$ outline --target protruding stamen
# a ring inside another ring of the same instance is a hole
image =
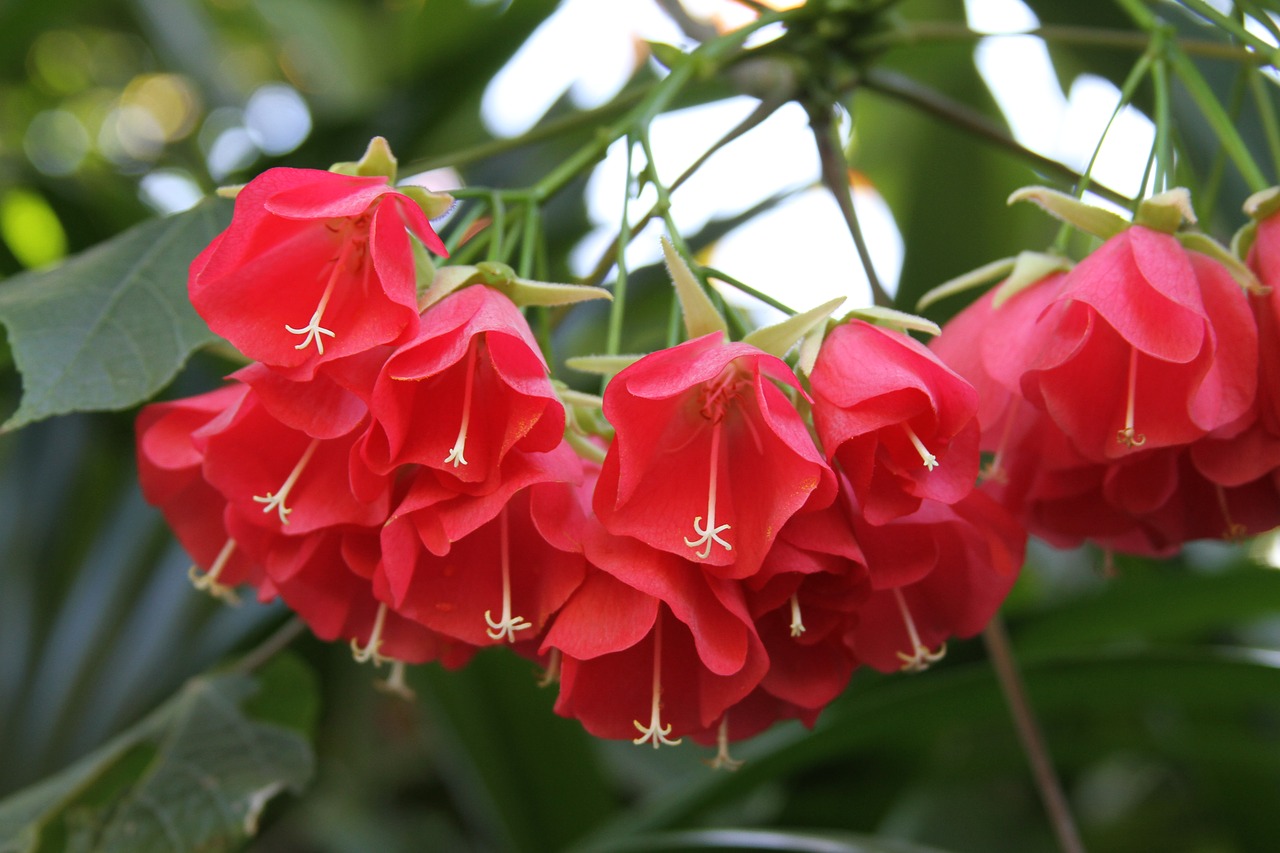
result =
[[[1117,442],[1130,448],[1140,447],[1146,443],[1146,435],[1134,431],[1137,363],[1138,353],[1136,348],[1131,348],[1129,361],[1125,425],[1117,434]]]
[[[313,439],[278,491],[274,492],[269,492],[264,496],[254,496],[253,501],[264,504],[263,513],[269,512],[273,509],[277,510],[279,518],[282,524],[289,524],[288,516],[293,510],[284,504],[291,490],[312,456],[319,443],[319,439]]]
[[[222,548],[207,572],[201,575],[198,565],[189,566],[188,575],[194,587],[205,592],[230,604],[236,605],[240,604],[240,599],[232,587],[219,583],[218,578],[226,566],[236,547],[236,543],[234,539],[229,538]]]
[[[552,648],[549,654],[547,667],[537,680],[537,686],[545,688],[558,681],[560,677],[561,661],[561,651],[557,648]]]
[[[926,468],[931,471],[939,465],[938,460],[926,447],[910,425],[904,422],[903,427]]]
[[[1002,464],[1004,454],[1011,437],[1014,424],[1017,418],[1018,406],[1012,402],[1006,407],[1000,439],[996,450],[990,462],[979,473],[979,480],[1004,484],[1008,483],[1008,475]]]
[[[802,620],[800,606],[797,594],[793,593],[790,599],[791,616],[790,633],[791,637],[796,638],[800,637],[806,630]]]
[[[1227,501],[1225,492],[1221,485],[1215,484],[1215,489],[1219,507],[1226,525],[1222,535],[1222,539],[1236,543],[1241,542],[1247,534],[1247,527],[1233,520]]]
[[[661,633],[661,612],[654,628],[654,661],[652,679],[652,698],[650,723],[647,727],[634,719],[633,724],[640,733],[640,737],[633,739],[633,744],[638,745],[651,741],[655,749],[662,745],[673,746],[682,743],[682,738],[670,739],[669,736],[672,730],[672,724],[662,725],[660,715],[662,634]]]
[[[732,758],[729,752],[728,723],[728,712],[726,711],[720,722],[717,733],[717,753],[714,758],[706,762],[712,769],[734,771],[740,768],[744,761]]]
[[[469,347],[465,369],[466,371],[462,417],[460,429],[454,445],[445,459],[445,464],[452,463],[455,467],[468,464],[465,458],[464,453],[470,414],[474,379],[474,372],[477,344]]]
[[[295,335],[305,335],[303,341],[294,347],[300,351],[314,342],[319,355],[324,355],[323,336],[336,337],[335,332],[320,325],[324,313],[335,288],[340,274],[352,249],[359,241],[348,236],[344,241],[343,246],[336,260],[328,281],[317,306],[306,326],[298,328],[286,324],[285,327],[288,332]]]
[[[485,633],[495,641],[505,639],[512,643],[516,641],[515,632],[534,627],[520,616],[511,616],[511,599],[509,553],[509,536],[507,510],[505,506],[500,513],[500,544],[502,583],[502,617],[500,621],[494,621],[491,617],[491,611],[486,610],[484,616],[489,628]]]
[[[713,544],[717,543],[723,546],[726,551],[732,551],[732,546],[718,534],[731,528],[730,524],[717,525],[715,519],[721,424],[718,420],[712,427],[710,462],[710,476],[708,506],[705,525],[701,524],[703,516],[695,517],[694,528],[699,537],[694,541],[685,536],[684,541],[687,546],[695,549],[703,545],[706,547],[700,552],[695,552],[697,557],[704,560],[708,557]]]
[[[900,651],[896,654],[903,662],[902,671],[921,672],[944,657],[946,652],[946,646],[944,642],[936,652],[931,651],[921,642],[915,625],[905,601],[899,589],[895,587],[893,591],[901,614],[905,624],[913,650],[910,654]]]
[[[406,666],[404,662],[399,660],[392,660],[391,672],[385,680],[378,680],[374,682],[375,688],[405,700],[410,701],[416,698],[416,693],[406,684],[405,675]]]
[[[364,646],[360,646],[355,638],[350,641],[354,660],[360,663],[372,661],[375,666],[380,666],[386,659],[379,654],[379,650],[382,644],[382,636],[387,610],[386,603],[380,603],[369,638]]]

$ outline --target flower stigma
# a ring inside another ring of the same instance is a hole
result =
[[[221,549],[207,573],[200,574],[198,566],[194,564],[189,567],[188,576],[195,588],[203,591],[230,604],[237,605],[241,602],[233,588],[218,582],[221,573],[225,568],[235,549],[236,543],[234,539],[229,538]]]
[[[319,443],[319,439],[313,439],[278,491],[270,492],[263,496],[253,496],[253,501],[264,504],[263,510],[264,514],[275,508],[282,524],[289,524],[288,516],[293,510],[284,504],[291,490],[312,456]]]
[[[351,645],[353,657],[356,662],[361,663],[372,661],[375,666],[379,666],[387,659],[378,654],[383,641],[382,635],[388,606],[384,603],[380,603],[367,643],[362,647],[354,637],[351,641]]]
[[[895,587],[893,591],[913,648],[910,654],[900,651],[896,654],[903,663],[902,671],[915,672],[921,672],[944,657],[946,652],[946,646],[944,642],[936,652],[930,650],[921,642],[915,625],[900,589]]]
[[[445,465],[451,463],[456,469],[459,464],[468,465],[464,453],[471,407],[473,389],[476,346],[468,347],[467,356],[462,418],[459,432],[453,447],[444,460]]]
[[[640,745],[651,741],[655,750],[662,745],[675,746],[682,742],[682,738],[671,739],[669,736],[672,730],[672,724],[662,725],[660,716],[661,702],[661,653],[662,649],[661,620],[660,612],[654,628],[654,659],[652,681],[652,696],[650,724],[646,727],[638,720],[633,720],[633,724],[640,733],[639,737],[633,739],[633,744]]]
[[[489,627],[486,633],[489,638],[498,641],[505,639],[510,643],[514,643],[516,632],[534,627],[520,616],[511,616],[511,596],[509,562],[509,532],[506,506],[500,512],[500,539],[502,590],[502,618],[498,622],[492,619],[490,610],[485,611],[484,618]]]
[[[1117,443],[1124,445],[1129,448],[1140,447],[1146,443],[1146,434],[1135,433],[1134,421],[1135,415],[1136,380],[1137,366],[1137,348],[1131,348],[1129,360],[1125,426],[1117,432]]]
[[[903,427],[925,466],[930,472],[939,465],[937,458],[926,447],[910,425],[904,422]]]
[[[803,623],[797,594],[793,593],[790,598],[791,619],[790,632],[791,637],[798,638],[804,633],[806,629]]]

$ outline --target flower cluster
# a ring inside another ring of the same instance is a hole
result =
[[[138,457],[144,494],[161,509],[195,562],[194,583],[220,595],[247,584],[264,600],[280,597],[322,638],[350,641],[358,659],[461,666],[481,647],[503,645],[539,662],[560,685],[556,709],[598,736],[659,745],[690,738],[723,746],[789,717],[811,724],[859,667],[920,670],[939,658],[947,638],[978,633],[1006,595],[1021,567],[1025,533],[999,503],[974,489],[979,461],[978,395],[969,383],[906,333],[852,317],[830,322],[830,306],[732,342],[700,288],[681,290],[690,334],[684,343],[634,360],[609,380],[602,399],[558,390],[505,278],[456,267],[432,268],[421,249],[445,253],[420,204],[381,177],[275,168],[240,191],[232,224],[191,265],[190,298],[210,327],[253,360],[218,391],[147,407],[138,418]],[[816,351],[799,374],[783,358],[803,336]],[[692,276],[671,253],[678,288]]]
[[[935,353],[980,390],[982,449],[993,454],[982,488],[1011,510],[1029,531],[1062,548],[1091,541],[1109,550],[1151,556],[1169,555],[1194,538],[1240,538],[1280,525],[1280,420],[1275,417],[1276,299],[1249,271],[1265,284],[1280,283],[1280,267],[1271,256],[1280,251],[1280,223],[1272,216],[1261,223],[1246,265],[1184,224],[1192,218],[1184,190],[1149,201],[1135,223],[1121,227],[1072,269],[1022,268],[955,317],[933,345]],[[1058,197],[1046,205],[1070,221],[1078,210]]]

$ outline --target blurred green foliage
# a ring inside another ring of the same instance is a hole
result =
[[[464,671],[413,670],[414,703],[373,690],[373,672],[353,664],[347,651],[305,638],[294,644],[306,673],[255,699],[255,718],[314,727],[315,779],[302,795],[271,800],[251,849],[266,851],[719,849],[1033,851],[1056,849],[991,672],[976,642],[957,644],[938,670],[917,677],[862,674],[813,731],[783,725],[736,750],[748,763],[735,774],[708,771],[696,746],[658,752],[590,739],[576,723],[556,718],[528,663],[489,652]],[[406,167],[453,164],[471,186],[528,187],[565,161],[621,110],[609,106],[586,118],[562,97],[527,145],[490,148],[479,105],[488,82],[558,5],[548,0],[47,0],[0,3],[0,274],[7,278],[115,237],[154,213],[158,179],[194,200],[276,164],[319,167],[358,156],[371,136],[386,136]],[[1101,576],[1099,554],[1035,549],[1006,614],[1038,714],[1091,851],[1270,851],[1280,848],[1280,828],[1272,814],[1280,783],[1280,575],[1255,561],[1259,546],[1202,546],[1164,563],[1121,559],[1114,579]],[[0,435],[0,798],[47,778],[144,720],[193,675],[237,659],[286,618],[273,606],[222,607],[188,588],[185,557],[139,494],[132,462],[132,411],[67,415]],[[853,120],[850,162],[887,200],[906,244],[899,305],[968,268],[1052,241],[1055,227],[1032,209],[1007,210],[1003,200],[1019,185],[1057,180],[1029,158],[878,87],[833,89]],[[1004,122],[974,65],[974,38],[901,46],[863,62],[958,105],[1003,134]],[[590,229],[580,174],[542,208],[539,276],[568,280],[567,253]],[[664,339],[671,295],[660,270],[632,270],[623,352],[655,349]],[[1064,85],[1085,71],[1122,83],[1136,52],[1061,41],[1050,48]],[[1143,37],[1111,1],[1030,0],[1044,25],[1100,26]],[[556,357],[603,350],[605,315],[596,307],[545,316]],[[1176,127],[1190,185],[1211,181],[1219,143],[1184,109]],[[173,396],[207,390],[232,366],[216,352],[203,351],[163,394]],[[963,22],[959,3],[913,0],[892,4],[900,22]],[[1221,237],[1234,227],[1244,182],[1226,167],[1210,227]],[[249,105],[266,94],[297,119],[274,137],[248,119]],[[0,413],[13,413],[21,389],[7,337],[0,342]],[[720,98],[744,86],[739,76],[696,79],[675,105]],[[1233,103],[1234,65],[1200,62],[1223,103]],[[1254,152],[1267,150],[1255,107],[1245,98],[1238,126]],[[1221,33],[1169,9],[1179,33],[1222,41]],[[629,105],[659,73],[644,64],[620,98]],[[735,223],[714,221],[688,243],[704,247]],[[305,699],[314,677],[318,711]],[[949,299],[936,320],[960,307]]]

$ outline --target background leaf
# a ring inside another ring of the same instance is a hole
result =
[[[3,426],[10,430],[52,415],[79,411],[125,409],[150,397],[167,384],[195,349],[215,338],[191,307],[186,291],[187,270],[193,257],[230,221],[231,202],[214,199],[186,213],[144,223],[48,271],[23,273],[0,285],[0,323],[6,325],[15,363],[22,376],[24,392],[17,410]]]
[[[192,850],[227,845],[254,832],[262,809],[271,797],[284,790],[299,791],[313,773],[313,760],[309,744],[297,731],[247,717],[240,706],[256,692],[273,689],[271,672],[259,680],[233,674],[194,678],[172,700],[100,749],[53,777],[0,803],[0,851],[11,853],[69,848],[111,851]],[[279,680],[298,698],[296,669]],[[293,668],[286,663],[276,666],[279,673]]]

